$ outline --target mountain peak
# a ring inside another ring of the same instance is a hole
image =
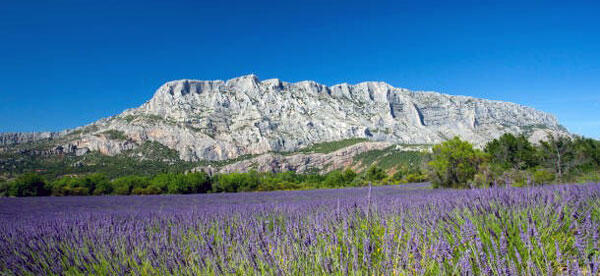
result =
[[[235,78],[231,79],[226,82],[226,86],[233,87],[238,87],[244,89],[255,89],[259,87],[260,83],[260,81],[258,77],[254,74],[248,74],[250,75],[245,75]]]

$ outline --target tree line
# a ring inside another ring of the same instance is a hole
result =
[[[386,171],[375,164],[362,172],[357,172],[351,169],[337,170],[324,174],[300,174],[293,171],[279,173],[257,172],[218,174],[211,176],[203,172],[187,173],[163,173],[151,177],[132,175],[112,179],[101,173],[65,176],[52,180],[33,173],[23,174],[10,181],[0,180],[0,196],[36,196],[109,195],[178,194],[265,191],[352,187],[369,185],[386,185],[430,181],[434,188],[467,188],[501,186],[521,186],[573,182],[600,182],[600,141],[579,137],[574,138],[549,136],[546,140],[536,144],[531,143],[525,136],[518,136],[508,133],[490,142],[481,149],[457,137],[435,146],[422,164],[410,165],[398,164],[391,170]]]
[[[483,149],[478,149],[469,143],[456,137],[433,147],[431,160],[428,164],[429,178],[435,187],[458,188],[468,188],[512,185],[513,186],[541,185],[551,183],[588,182],[600,182],[600,141],[583,137],[549,136],[538,144],[533,144],[523,135],[518,136],[508,133],[488,143]]]
[[[66,176],[50,181],[39,175],[31,173],[23,174],[8,182],[0,183],[0,195],[9,196],[52,196],[119,195],[179,194],[264,191],[333,188],[364,186],[370,183],[377,185],[384,185],[424,181],[426,176],[422,170],[405,167],[399,167],[395,173],[390,175],[380,167],[373,165],[363,172],[359,173],[351,169],[337,170],[324,174],[299,174],[292,171],[277,173],[264,173],[253,171],[242,173],[219,174],[211,176],[203,172],[184,173],[167,173],[159,174],[153,177],[131,175],[110,179],[104,175],[99,173],[80,176]]]

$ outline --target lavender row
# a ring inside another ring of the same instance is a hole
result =
[[[598,274],[598,233],[600,184],[546,186],[533,188],[497,188],[474,190],[431,190],[424,184],[409,185],[349,189],[254,193],[151,196],[122,196],[42,198],[9,198],[0,200],[0,269],[7,274],[76,274],[133,275],[264,274],[288,275],[305,274],[371,275],[474,274],[497,275],[529,275]]]

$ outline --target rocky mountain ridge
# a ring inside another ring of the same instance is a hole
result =
[[[261,81],[253,74],[224,81],[181,80],[169,82],[161,86],[150,100],[139,107],[76,129],[57,133],[22,134],[0,134],[0,146],[9,146],[43,140],[51,152],[62,149],[58,152],[81,155],[94,151],[107,155],[114,155],[134,148],[147,141],[156,142],[178,152],[180,159],[187,161],[214,161],[230,159],[245,155],[256,155],[272,152],[292,152],[316,143],[356,138],[361,138],[393,144],[436,144],[454,136],[459,136],[477,145],[482,145],[506,132],[526,135],[533,140],[540,140],[548,134],[569,134],[552,115],[527,107],[511,103],[442,94],[434,92],[416,92],[391,86],[382,82],[365,82],[354,85],[342,84],[327,86],[311,81],[291,83],[275,79]]]
[[[66,130],[65,132],[12,132],[0,133],[0,146],[5,146],[13,144],[17,144],[28,143],[43,140],[51,140],[60,136],[66,134]]]

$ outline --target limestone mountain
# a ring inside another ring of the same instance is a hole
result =
[[[384,82],[365,82],[353,85],[346,83],[328,86],[311,81],[291,83],[275,79],[261,81],[253,74],[224,81],[177,80],[162,85],[150,100],[139,107],[126,110],[122,113],[78,128],[57,133],[7,133],[0,135],[0,144],[6,152],[16,145],[33,144],[25,150],[35,154],[71,154],[79,156],[95,152],[111,156],[135,149],[149,142],[154,143],[173,151],[183,161],[219,161],[267,153],[293,152],[317,143],[359,138],[392,144],[412,145],[435,144],[457,135],[477,145],[481,145],[507,132],[526,135],[533,140],[540,140],[548,134],[568,134],[553,115],[524,106],[512,103],[396,88]]]

